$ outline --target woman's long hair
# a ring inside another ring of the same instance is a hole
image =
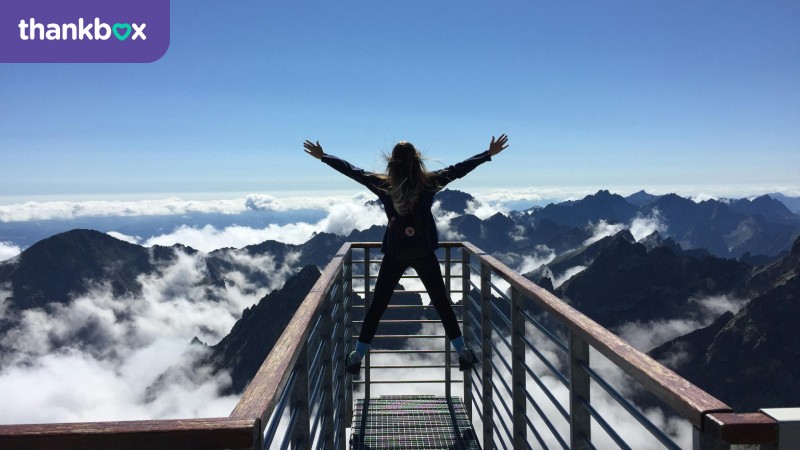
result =
[[[394,148],[391,155],[387,157],[387,166],[386,173],[380,175],[386,184],[385,191],[391,195],[394,208],[402,215],[409,214],[420,195],[425,190],[438,190],[431,174],[426,168],[423,162],[421,153],[408,141],[400,141]]]

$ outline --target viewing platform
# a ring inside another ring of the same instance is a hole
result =
[[[379,242],[345,243],[330,261],[227,418],[0,426],[0,449],[415,449],[675,449],[719,450],[746,443],[760,449],[800,449],[800,414],[794,409],[737,412],[635,348],[572,307],[468,242],[444,242],[438,252],[445,284],[463,328],[465,343],[477,353],[474,369],[461,373],[433,308],[407,297],[426,294],[413,272],[405,274],[384,318],[359,376],[347,374],[343,362],[352,347],[377,276]],[[658,422],[658,417],[671,417],[669,430]],[[636,391],[636,402],[625,394]]]

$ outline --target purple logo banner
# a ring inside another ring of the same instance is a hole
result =
[[[170,0],[0,0],[0,62],[139,63],[155,62],[167,52],[170,40]]]

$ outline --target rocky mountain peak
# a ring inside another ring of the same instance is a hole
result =
[[[38,242],[21,253],[15,263],[0,266],[0,284],[7,282],[13,286],[13,295],[9,302],[13,307],[20,310],[43,306],[50,302],[67,303],[72,296],[84,293],[94,281],[108,281],[117,295],[129,292],[138,292],[140,286],[136,279],[140,274],[152,272],[151,253],[143,247],[123,241],[94,230],[78,229],[58,234]]]

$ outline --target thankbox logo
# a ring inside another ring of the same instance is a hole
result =
[[[169,0],[71,0],[67,2],[60,0],[5,0],[0,7],[0,62],[151,62],[163,57],[169,45]]]
[[[80,18],[77,23],[57,24],[46,24],[38,23],[33,17],[29,21],[21,20],[19,26],[21,40],[85,40],[108,40],[112,34],[120,41],[127,40],[133,29],[134,33],[131,40],[147,40],[144,30],[147,24],[125,23],[116,23],[112,25],[101,22],[99,18],[95,18],[93,23],[89,22],[85,24],[84,19]]]

